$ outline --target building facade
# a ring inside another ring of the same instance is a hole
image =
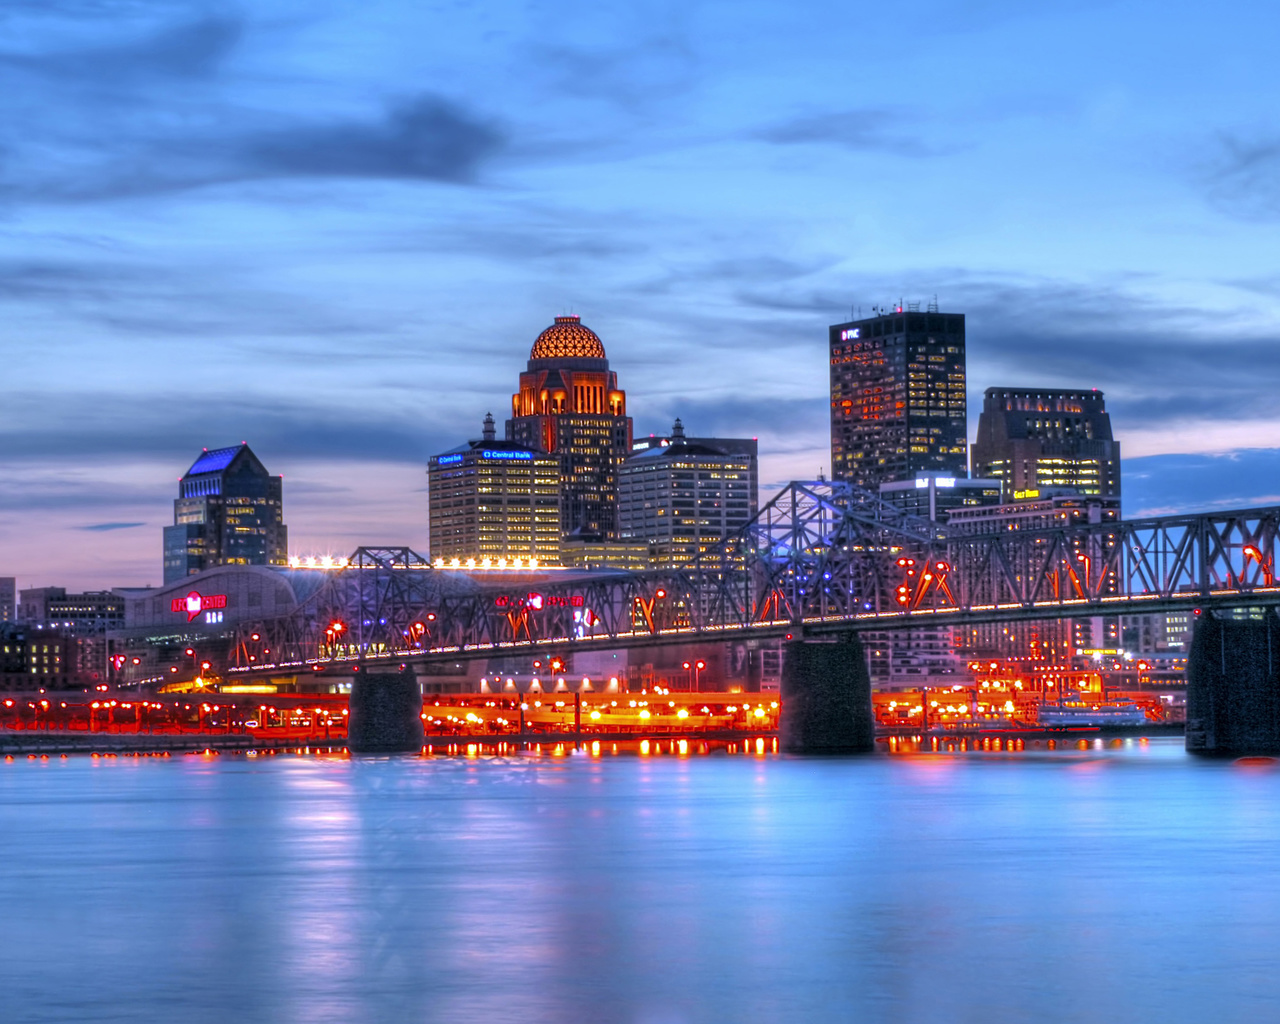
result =
[[[287,564],[287,532],[282,513],[282,477],[271,475],[246,444],[204,451],[180,480],[179,496],[174,503],[174,525],[164,529],[164,583],[169,584],[219,565],[256,565],[283,566]]]
[[[62,587],[23,589],[20,593],[19,618],[22,622],[47,627],[68,629],[79,635],[98,633],[124,624],[124,601],[120,596],[110,591],[70,594]]]
[[[15,621],[17,614],[16,577],[0,577],[0,623]]]
[[[680,420],[676,420],[670,437],[642,439],[619,471],[619,523],[623,540],[649,542],[654,567],[682,565],[746,525],[758,510],[758,460],[756,439],[687,438]]]
[[[559,565],[561,544],[561,464],[558,457],[512,441],[497,441],[493,417],[486,415],[482,437],[429,459],[428,472],[430,551],[431,558],[482,565],[532,560],[535,565]]]
[[[1120,618],[1116,616],[1098,616],[1092,618],[1058,619],[978,625],[956,630],[957,647],[968,656],[1053,664],[1065,666],[1078,651],[1119,649],[1121,642]],[[1051,530],[1073,525],[1116,523],[1120,518],[1120,499],[1074,495],[1059,495],[1035,500],[1024,500],[1001,505],[957,510],[951,513],[948,524],[949,533],[966,535],[1000,533],[1014,530],[1035,531]],[[1089,557],[1078,538],[1074,542],[1077,555],[1082,561]]]
[[[519,390],[512,396],[512,418],[506,422],[506,440],[556,456],[560,470],[561,529],[564,536],[585,535],[617,540],[617,473],[631,446],[632,420],[626,415],[626,397],[609,365],[601,339],[575,316],[561,316],[534,341],[526,371],[520,375]]]
[[[1121,498],[1120,443],[1114,439],[1102,392],[1092,389],[1017,389],[987,388],[973,451],[973,475],[1001,479],[1007,501],[1035,500],[1066,489],[1088,497]]]
[[[0,690],[34,692],[41,690],[64,690],[81,688],[99,680],[90,672],[79,672],[78,641],[67,631],[43,628],[16,622],[0,624]]]
[[[899,308],[892,312],[829,327],[832,478],[875,492],[882,483],[912,479],[918,474],[931,473],[963,478],[968,472],[967,449],[965,315]]]
[[[935,522],[947,523],[952,510],[992,506],[1000,504],[1002,493],[1000,480],[943,476],[936,474],[918,475],[915,479],[881,484],[879,490],[880,498],[909,514]]]

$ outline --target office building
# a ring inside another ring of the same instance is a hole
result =
[[[287,530],[282,517],[282,476],[271,476],[247,444],[203,451],[180,481],[179,496],[174,503],[174,525],[164,529],[164,582],[168,584],[219,565],[256,565],[283,566],[287,564]]]
[[[35,693],[41,690],[61,690],[83,687],[98,678],[77,673],[77,641],[67,631],[45,630],[17,622],[0,623],[0,690]]]
[[[497,441],[493,416],[486,415],[481,439],[473,440],[428,460],[430,557],[481,566],[533,561],[539,565],[559,565],[561,538],[561,460],[554,455],[511,441]]]
[[[1117,499],[1121,496],[1120,445],[1114,438],[1101,391],[1074,389],[1015,389],[998,387],[986,389],[973,450],[973,475],[1001,479],[1006,501],[1034,500],[1056,493],[1074,492],[1082,495]]]
[[[1000,504],[1002,493],[1000,480],[943,476],[936,474],[917,475],[913,480],[897,481],[881,484],[879,490],[881,499],[911,515],[945,524],[951,512],[958,509],[992,506]]]
[[[619,523],[623,540],[649,542],[655,567],[683,564],[748,524],[758,509],[757,442],[753,439],[688,438],[678,418],[669,437],[642,439],[619,471]]]
[[[914,479],[917,474],[931,473],[954,477],[968,476],[967,448],[965,330],[965,315],[939,313],[933,306],[926,312],[897,309],[829,328],[832,478],[875,492],[882,483]]]
[[[124,624],[124,599],[110,591],[69,594],[61,587],[23,589],[20,593],[19,619],[24,623],[68,630],[78,636],[96,634]]]
[[[11,622],[16,619],[17,609],[16,577],[0,577],[0,623]]]
[[[560,470],[561,533],[618,539],[617,502],[617,472],[630,450],[632,421],[626,414],[626,398],[609,366],[602,340],[574,315],[556,317],[554,324],[539,335],[532,348],[526,371],[520,375],[519,390],[512,396],[512,418],[506,422],[506,440],[556,456]]]

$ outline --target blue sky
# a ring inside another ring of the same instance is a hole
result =
[[[346,552],[360,542],[426,544],[424,457],[475,434],[486,410],[502,419],[533,338],[558,312],[575,311],[602,336],[641,433],[663,431],[678,414],[693,433],[760,436],[766,481],[811,476],[828,463],[826,329],[858,305],[931,299],[968,315],[971,432],[988,385],[1101,387],[1126,452],[1126,512],[1279,500],[1280,156],[1275,5],[971,0],[882,3],[373,3],[260,1],[252,5],[96,0],[7,0],[0,14],[0,570],[27,585],[105,586],[156,582],[177,479],[201,448],[246,440],[285,482],[286,516],[298,553]]]

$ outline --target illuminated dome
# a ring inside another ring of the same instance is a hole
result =
[[[553,325],[542,332],[535,341],[530,354],[530,360],[574,358],[579,359],[606,359],[606,353],[603,344],[595,332],[582,325],[577,315],[556,316]]]

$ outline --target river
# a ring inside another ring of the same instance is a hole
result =
[[[0,1021],[27,1022],[551,1022],[697,1022],[976,1021],[1255,1021],[1280,1019],[1280,767],[1188,759],[1179,740],[1127,740],[1097,747],[827,759],[758,754],[365,758],[287,754],[18,759],[0,765]]]

